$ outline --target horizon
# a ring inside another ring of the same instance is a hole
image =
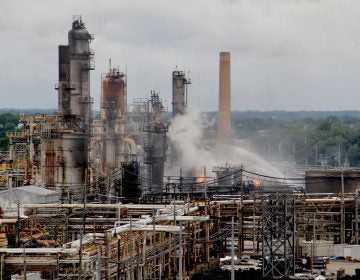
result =
[[[206,5],[200,0],[193,0],[190,6],[162,0],[129,2],[111,0],[105,5],[98,1],[84,1],[70,2],[45,1],[29,5],[25,0],[14,1],[1,1],[0,7],[3,12],[0,18],[2,43],[0,78],[0,94],[3,106],[10,108],[56,107],[57,101],[54,85],[58,82],[58,46],[67,43],[67,35],[72,23],[72,14],[81,15],[87,29],[96,39],[90,44],[95,53],[96,68],[91,74],[91,91],[95,107],[100,107],[101,75],[108,70],[108,62],[111,57],[112,64],[127,74],[127,88],[128,100],[135,98],[146,98],[152,89],[159,91],[163,101],[171,105],[171,73],[176,69],[186,72],[193,82],[189,87],[188,108],[204,111],[215,111],[218,105],[219,53],[225,50],[231,52],[232,111],[254,110],[319,111],[355,110],[360,109],[360,81],[357,74],[360,70],[360,41],[356,39],[360,37],[359,1],[350,0],[345,3],[336,0],[320,1],[283,1],[279,0],[259,1],[246,0],[236,1],[209,0]],[[39,10],[43,12],[41,17],[34,16]]]

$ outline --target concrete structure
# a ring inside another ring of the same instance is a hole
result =
[[[230,140],[231,136],[231,78],[230,52],[221,52],[220,55],[219,80],[219,99],[218,122],[218,140],[226,142],[226,141]]]
[[[343,258],[351,257],[358,260],[360,259],[360,245],[341,244],[336,244],[335,246],[334,244],[333,252],[335,256],[340,257],[345,257]]]
[[[333,241],[320,240],[316,240],[314,243],[313,240],[309,241],[302,240],[304,241],[301,242],[302,251],[301,251],[303,256],[304,255],[311,256],[312,254],[315,256],[323,256],[321,257],[328,256],[333,256],[335,247],[334,246]]]

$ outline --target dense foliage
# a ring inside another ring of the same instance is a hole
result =
[[[360,167],[360,111],[342,112],[294,112],[278,111],[266,112],[249,111],[245,112],[233,112],[233,130],[236,138],[247,140],[252,149],[253,149],[262,156],[270,160],[281,160],[294,161],[300,165],[316,165],[345,166]],[[18,124],[20,111],[7,111],[0,113],[0,151],[8,151],[8,140],[6,136],[6,132],[15,130]],[[207,131],[208,136],[215,137],[215,122],[214,128]],[[216,112],[205,113],[211,119],[216,118]],[[31,111],[32,115],[40,112]]]
[[[356,116],[329,116],[324,119],[305,118],[303,119],[278,119],[273,117],[265,118],[256,118],[258,117],[246,118],[238,117],[233,120],[235,137],[243,139],[248,139],[253,148],[257,150],[259,154],[269,159],[294,161],[298,164],[311,165],[349,166],[360,167],[360,117]]]
[[[0,152],[3,151],[7,151],[8,149],[9,140],[6,136],[6,132],[10,131],[14,131],[19,121],[19,117],[20,116],[9,113],[4,113],[0,114]]]

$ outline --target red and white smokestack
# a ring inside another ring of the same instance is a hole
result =
[[[220,56],[219,79],[219,99],[218,122],[218,140],[225,142],[231,139],[231,133],[231,81],[230,58],[230,52],[220,52]]]

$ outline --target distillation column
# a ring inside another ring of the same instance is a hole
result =
[[[93,51],[90,49],[89,44],[93,38],[89,33],[85,27],[85,25],[80,18],[75,18],[72,24],[72,28],[68,33],[68,45],[59,45],[59,77],[58,100],[59,114],[66,118],[71,118],[75,119],[81,131],[85,132],[89,132],[91,109],[92,98],[90,96],[90,70],[94,70],[93,61]]]
[[[90,95],[90,70],[94,70],[93,61],[93,53],[89,47],[92,37],[87,30],[79,15],[73,19],[72,28],[68,33],[68,45],[59,45],[59,82],[56,88],[58,91],[58,122],[51,124],[46,124],[49,128],[46,133],[49,137],[44,137],[43,160],[44,171],[43,174],[44,183],[49,176],[55,179],[50,183],[59,187],[66,187],[77,189],[85,183],[87,174],[88,162],[88,147],[91,129],[91,109],[92,99]],[[51,154],[51,159],[45,158]]]
[[[121,166],[121,163],[125,161],[125,149],[123,141],[125,137],[125,119],[126,97],[126,90],[125,75],[116,68],[110,69],[109,73],[106,74],[102,82],[101,109],[101,114],[103,145],[103,150],[102,154],[103,158],[103,170],[106,175],[113,173],[114,169]],[[131,142],[131,148],[129,152],[136,153],[136,151],[131,151],[131,149],[134,149],[135,143]]]
[[[137,203],[141,193],[139,188],[138,175],[139,166],[137,160],[137,146],[135,141],[127,135],[126,121],[127,111],[126,80],[126,75],[117,68],[112,68],[110,59],[109,72],[103,76],[102,82],[101,103],[101,131],[100,136],[96,141],[100,143],[100,147],[99,151],[101,162],[101,168],[98,167],[98,175],[108,178],[106,186],[100,186],[100,192],[104,195],[118,199],[121,198],[122,202],[126,202]],[[122,181],[111,176],[116,173],[122,168]]]
[[[191,83],[190,79],[186,79],[185,72],[176,70],[172,72],[173,93],[172,114],[174,118],[178,115],[182,115],[186,113],[187,105],[187,85]]]
[[[186,79],[185,72],[176,70],[172,74],[172,81],[173,85],[172,90],[173,95],[172,98],[172,114],[173,118],[180,115],[184,115],[187,110],[187,85],[191,83],[190,79]],[[176,146],[172,142],[171,149],[171,164],[173,167],[178,165],[181,154],[178,150]]]
[[[145,148],[146,154],[146,163],[150,166],[151,182],[152,182],[151,191],[154,194],[162,194],[162,190],[164,171],[164,166],[166,158],[167,140],[166,142],[167,136],[168,127],[162,118],[162,113],[166,110],[163,106],[162,102],[158,94],[152,91],[151,96],[149,110],[151,106],[152,112],[148,112],[151,117],[148,125],[144,129],[145,132],[147,132],[147,144]]]

